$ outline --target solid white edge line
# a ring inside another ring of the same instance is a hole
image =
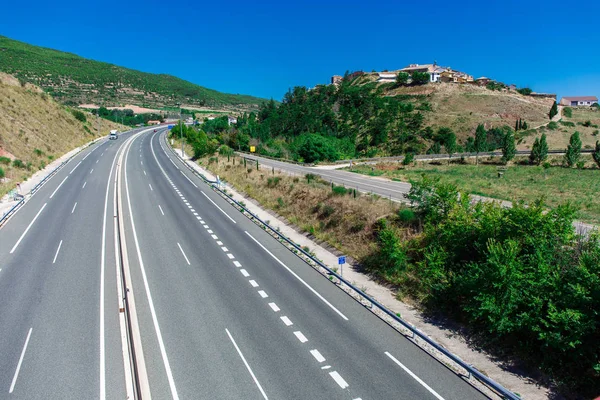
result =
[[[81,161],[73,168],[69,174],[69,175],[73,173],[82,162],[83,160]]]
[[[158,206],[163,216],[165,215],[163,211],[161,206],[159,204]]]
[[[189,266],[190,265],[191,265],[181,246],[180,243],[177,243],[178,246],[185,259]]]
[[[236,221],[232,218],[220,207],[211,199],[208,197],[204,191],[201,191],[202,194],[216,207],[228,218],[234,223],[236,223]]]
[[[262,387],[245,358],[237,344],[227,328],[226,327],[226,332],[243,362],[253,379],[255,383],[259,389],[262,395],[265,400],[268,400],[268,398]]]
[[[30,328],[22,351],[20,356],[16,370],[10,387],[9,393],[12,393],[14,389],[22,363],[28,344],[32,332],[32,328]]]
[[[62,245],[63,240],[61,240],[56,251],[52,264],[54,264],[55,263],[61,247]]]
[[[327,300],[319,293],[308,284],[293,271],[273,254],[256,239],[249,233],[246,231],[244,232],[253,240],[266,252],[281,265],[285,268],[306,287],[318,297],[333,310],[345,320],[349,319],[340,311]]]
[[[405,366],[398,360],[392,355],[388,352],[386,350],[385,354],[400,367],[413,378],[425,388],[439,400],[444,400],[444,398],[442,397],[435,391],[423,381],[409,369]]]
[[[52,199],[53,197],[60,188],[64,183],[67,180],[68,176],[63,179],[63,180],[53,192],[50,196],[49,198]]]
[[[333,371],[333,372],[328,373],[343,390],[349,386],[348,384],[341,376],[337,371]]]
[[[77,205],[77,202],[75,202],[75,203],[72,210],[71,214],[73,214]]]
[[[36,220],[44,209],[48,203],[44,203],[44,204],[30,223],[11,250],[10,253],[11,254],[13,253],[20,243],[31,227]]]
[[[169,362],[157,317],[153,302],[145,269],[141,253],[139,242],[136,231],[131,204],[128,184],[127,171],[127,164],[128,152],[127,154],[125,164],[125,182],[127,197],[128,208],[130,213],[130,217],[136,250],[139,262],[145,289],[150,310],[163,362],[166,372],[173,400],[178,400],[179,398],[173,377],[172,371]],[[152,140],[150,140],[151,145],[152,147]]]
[[[197,188],[199,187],[184,173],[184,172],[180,170],[180,171],[185,178],[194,186]]]

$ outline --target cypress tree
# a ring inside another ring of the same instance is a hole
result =
[[[476,153],[476,165],[478,165],[478,156],[480,152],[486,150],[486,145],[487,133],[482,123],[477,126],[474,142],[474,146]]]
[[[519,122],[518,118],[515,122],[515,131],[516,133],[519,129]]]
[[[507,132],[503,139],[503,145],[502,150],[503,156],[502,158],[505,163],[507,163],[515,157],[516,153],[515,138],[513,132]]]
[[[552,120],[554,116],[555,116],[558,114],[558,110],[556,101],[555,100],[550,110],[548,116],[549,114],[549,119]]]
[[[597,141],[596,143],[594,153],[593,151],[592,156],[594,160],[600,169],[600,141]]]
[[[528,128],[528,126],[526,122],[527,121],[523,121],[522,129],[525,130],[529,129]]]
[[[536,136],[536,138],[532,146],[532,147],[529,158],[531,164],[535,164],[539,165],[539,152],[540,142],[538,138]]]
[[[579,160],[581,152],[582,143],[579,137],[579,132],[577,131],[570,137],[570,141],[564,157],[564,161],[567,167],[571,167],[575,165]]]
[[[541,138],[539,144],[539,160],[538,164],[539,164],[547,159],[548,155],[548,150],[547,137],[545,133],[541,135]]]

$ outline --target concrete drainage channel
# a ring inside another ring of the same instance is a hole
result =
[[[333,277],[333,283],[351,297],[367,308],[386,323],[424,350],[437,360],[473,386],[487,395],[506,399],[517,400],[521,398],[498,383],[491,379],[444,348],[415,327],[396,315],[391,311],[346,280],[284,235],[272,227],[226,193],[200,173],[194,169],[173,150],[166,139],[166,134],[163,141],[171,151],[190,171],[212,187],[211,188],[249,219],[258,225],[305,262],[327,278]]]

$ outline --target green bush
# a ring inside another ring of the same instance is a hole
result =
[[[586,127],[590,127],[592,124],[593,123],[589,120],[587,120],[581,124]]]
[[[321,212],[320,217],[323,218],[328,218],[334,214],[335,210],[336,209],[332,206],[327,204],[321,207]]]
[[[269,177],[267,180],[267,187],[272,188],[276,187],[279,183],[281,180],[281,178],[279,177]]]
[[[570,127],[574,127],[576,126],[575,123],[574,123],[570,121],[566,121],[560,120],[562,121],[558,121],[564,126]]]
[[[322,136],[317,134],[304,134],[299,137],[297,143],[297,152],[299,156],[303,158],[305,162],[312,163],[322,161],[334,161],[339,159],[339,153],[329,140]]]
[[[345,187],[341,186],[335,186],[335,184],[332,188],[332,191],[333,195],[342,196],[343,196],[349,193],[349,191],[348,190],[352,191],[352,189],[347,189]]]
[[[565,117],[570,118],[572,118],[572,108],[568,107],[564,107],[562,113]]]
[[[406,208],[398,210],[398,218],[400,222],[404,223],[408,223],[412,222],[416,220],[416,216],[413,210]]]
[[[34,154],[37,156],[42,156],[44,154],[42,150],[36,148],[36,149],[33,150]]]
[[[82,111],[76,110],[72,110],[71,112],[74,117],[78,120],[84,123],[88,121],[87,120],[86,116]]]
[[[9,165],[11,161],[10,158],[4,156],[0,156],[0,164]]]
[[[423,85],[429,83],[431,78],[430,79],[430,74],[427,72],[413,72],[411,76],[413,85]]]
[[[24,169],[26,167],[22,160],[18,159],[14,159],[12,165],[17,168],[22,168]]]
[[[403,165],[409,165],[413,163],[415,158],[413,153],[407,153],[404,158],[402,162]]]
[[[549,130],[554,130],[558,129],[558,125],[557,122],[553,121],[552,121],[550,122],[549,122],[547,126]]]
[[[5,173],[3,169],[1,167],[0,170],[0,179],[3,179],[5,177]]]
[[[532,89],[528,88],[519,88],[521,89],[517,89],[517,93],[518,92],[523,95],[527,96],[531,94],[533,92]]]

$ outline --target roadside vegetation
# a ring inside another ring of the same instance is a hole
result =
[[[96,117],[89,113],[68,108],[58,103],[38,88],[32,85],[22,86],[18,80],[12,76],[0,73],[0,170],[0,198],[14,188],[17,182],[22,182],[63,154],[97,137]],[[101,135],[107,135],[110,129],[121,130],[126,127],[107,121],[102,121]]]
[[[291,177],[263,169],[232,155],[232,149],[222,146],[217,157],[210,153],[197,161],[265,207],[281,215],[304,231],[350,255],[369,273],[395,287],[400,298],[409,299],[428,313],[445,316],[469,328],[472,341],[508,362],[532,371],[538,369],[563,391],[570,394],[592,395],[600,382],[600,315],[597,308],[600,303],[600,246],[597,235],[585,238],[576,235],[571,225],[578,211],[570,204],[558,205],[548,212],[543,199],[527,205],[518,202],[510,209],[491,203],[470,203],[454,184],[434,178],[413,179],[409,197],[414,207],[409,208],[379,197],[357,193],[353,190],[336,186],[310,175]],[[488,166],[481,165],[472,169],[483,170]]]

